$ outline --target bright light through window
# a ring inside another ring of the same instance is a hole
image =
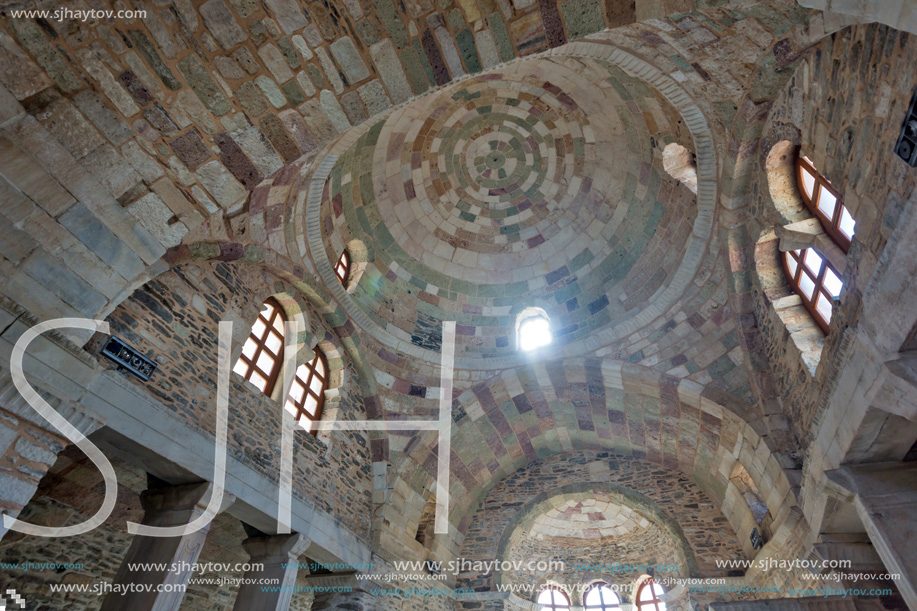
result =
[[[522,350],[527,351],[533,350],[547,345],[552,342],[552,337],[549,320],[542,316],[533,316],[520,321],[518,332],[519,346]]]
[[[570,610],[570,602],[567,596],[561,591],[552,587],[541,591],[537,599],[537,603],[541,611],[549,611]]]

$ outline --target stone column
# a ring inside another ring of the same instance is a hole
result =
[[[917,548],[913,543],[917,535],[913,509],[917,502],[917,462],[901,463],[873,463],[848,466],[826,472],[828,492],[840,499],[853,503],[869,537],[889,573],[895,573],[901,576],[894,583],[910,609],[917,609]]]
[[[312,611],[375,611],[385,608],[379,604],[373,596],[367,592],[359,591],[355,591],[350,592],[336,593],[316,593],[312,606]],[[392,597],[393,602],[398,598]]]
[[[209,524],[197,532],[179,537],[151,537],[136,535],[131,544],[114,579],[114,586],[141,586],[152,591],[109,592],[101,607],[101,611],[117,611],[125,609],[132,611],[178,611],[193,567],[197,561],[211,524]],[[203,483],[174,486],[153,487],[141,494],[141,503],[145,512],[142,524],[160,527],[185,525],[204,513],[212,492],[212,483]],[[132,570],[129,566],[136,563],[155,563],[164,566],[162,570]],[[224,493],[222,511],[236,499]],[[156,591],[161,586],[163,591]]]
[[[289,609],[298,572],[299,558],[311,541],[298,533],[289,535],[261,536],[248,537],[242,544],[250,557],[250,563],[261,566],[246,571],[244,576],[246,583],[241,584],[234,606],[234,611],[285,611]],[[280,587],[275,591],[263,591],[265,580],[276,580]]]

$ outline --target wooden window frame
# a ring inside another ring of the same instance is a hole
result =
[[[801,155],[797,157],[796,168],[797,188],[806,207],[821,223],[825,231],[846,255],[851,244],[851,240],[840,229],[841,218],[844,210],[852,219],[853,216],[846,207],[840,193],[832,187],[830,182],[820,174],[811,162]],[[819,200],[823,189],[827,190],[837,199],[833,217],[829,218],[825,213],[818,208]],[[813,197],[808,196],[803,179],[804,170],[814,176]]]
[[[536,599],[536,603],[539,607],[540,611],[572,611],[572,604],[569,597],[561,588],[554,586],[550,586],[539,591]],[[553,601],[550,603],[539,603],[538,600],[543,592],[548,590],[560,593],[566,602],[566,606],[557,606]]]
[[[668,608],[665,602],[658,598],[652,586],[656,583],[652,578],[647,578],[640,586],[637,591],[635,598],[635,606],[637,611],[662,611],[658,605],[661,604]],[[648,587],[652,595],[652,600],[641,601],[641,597],[643,590]]]
[[[342,285],[346,287],[350,278],[352,266],[352,258],[348,250],[349,249],[344,249],[341,254],[334,268],[335,273]],[[338,270],[343,267],[343,272]]]
[[[583,599],[584,609],[587,611],[609,611],[615,609],[620,609],[620,598],[614,591],[608,583],[604,582],[596,582],[588,587],[584,593]],[[600,604],[597,606],[593,604],[586,604],[586,601],[591,591],[596,589],[599,591],[600,599]],[[614,602],[605,601],[606,595],[602,588],[609,590],[615,598]]]
[[[317,435],[317,428],[313,425],[321,419],[325,398],[325,392],[328,388],[330,372],[326,357],[319,347],[314,349],[315,357],[307,363],[303,363],[298,366],[294,375],[293,385],[299,385],[303,388],[303,394],[299,400],[292,399],[293,388],[292,384],[284,404],[285,408],[289,403],[293,408],[293,414],[296,422],[300,422],[304,416],[309,422],[308,430],[313,436]],[[305,407],[307,399],[311,396],[316,402],[315,414],[311,416]],[[321,387],[318,393],[311,390],[311,381],[316,378],[321,381]],[[318,373],[315,365],[320,361],[324,370],[324,376]],[[303,371],[307,372],[305,378],[300,377]]]
[[[825,277],[829,268],[839,279],[843,277],[824,256],[815,249],[810,247],[805,249],[800,249],[800,255],[796,255],[796,251],[789,251],[781,253],[781,259],[785,275],[793,291],[801,298],[803,305],[826,335],[830,332],[830,321],[825,319],[816,307],[818,297],[823,294],[833,303],[834,298],[826,288],[824,284]],[[806,252],[811,249],[822,259],[822,265],[817,278],[813,278],[815,286],[811,298],[807,297],[803,291],[800,284],[801,274],[806,273],[811,279],[813,275],[808,268],[804,271],[805,264],[804,260]],[[797,267],[795,275],[791,274],[789,263],[790,256],[797,261]]]
[[[237,373],[242,376],[244,380],[250,381],[253,373],[257,373],[266,379],[264,394],[270,397],[273,392],[281,371],[283,363],[284,331],[278,332],[281,339],[280,353],[275,355],[271,349],[267,347],[267,340],[272,331],[276,332],[274,322],[276,318],[280,318],[282,329],[287,319],[286,314],[279,302],[274,297],[270,297],[264,301],[256,320],[262,320],[266,327],[264,332],[260,338],[254,335],[254,322],[246,342],[251,339],[256,345],[255,351],[251,358],[242,353],[233,371],[240,361],[245,363],[247,371],[244,375]],[[260,355],[265,351],[273,357],[273,365],[270,372],[266,372],[257,365]],[[264,318],[264,306],[269,306],[274,309],[269,319]]]

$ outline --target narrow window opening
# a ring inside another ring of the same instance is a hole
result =
[[[832,186],[830,181],[819,173],[810,159],[801,155],[797,160],[797,178],[800,194],[807,208],[820,221],[826,232],[846,254],[849,248],[855,232],[856,222],[842,200],[840,193]]]
[[[301,364],[297,369],[284,407],[294,415],[296,421],[315,436],[317,432],[315,424],[320,420],[324,404],[325,392],[328,386],[328,367],[326,358],[322,351],[316,347],[314,351],[314,357],[310,362]]]
[[[517,318],[517,340],[519,349],[525,351],[531,351],[551,344],[553,340],[550,321],[545,311],[540,308],[531,307],[523,311]]]
[[[789,250],[782,254],[785,274],[792,289],[800,296],[805,307],[826,335],[829,331],[834,300],[839,297],[843,288],[841,276],[821,254],[813,248]]]
[[[346,287],[350,276],[351,262],[351,256],[347,249],[342,251],[342,252],[335,266],[335,273],[341,283]]]
[[[730,480],[736,487],[745,500],[757,524],[764,529],[768,524],[769,520],[766,520],[769,510],[763,497],[756,486],[747,470],[738,462],[733,470]]]
[[[549,587],[541,591],[538,596],[536,603],[540,605],[539,609],[543,611],[564,610],[570,610],[570,601],[566,594],[557,587]]]
[[[265,394],[271,396],[281,369],[284,340],[284,324],[286,319],[281,306],[275,299],[270,298],[264,302],[258,317],[253,325],[249,336],[243,346],[242,353],[235,365],[233,371],[252,383]]]
[[[664,589],[651,578],[644,581],[639,587],[637,595],[637,609],[640,611],[666,611],[666,603],[661,600],[661,596],[664,594]]]
[[[605,583],[597,583],[588,589],[584,598],[584,609],[588,610],[603,611],[609,611],[620,608],[620,601],[617,595],[611,587]]]

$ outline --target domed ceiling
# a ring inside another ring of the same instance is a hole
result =
[[[515,316],[526,306],[542,307],[550,317],[555,339],[552,351],[564,346],[568,354],[593,333],[635,316],[669,283],[681,260],[697,212],[693,193],[663,173],[661,151],[667,142],[692,143],[677,111],[653,89],[609,63],[587,58],[549,57],[516,62],[497,71],[478,75],[408,104],[371,128],[339,158],[325,187],[322,216],[326,253],[332,262],[352,240],[359,240],[370,250],[370,261],[352,297],[354,306],[372,322],[403,342],[439,353],[442,320],[457,320],[457,365],[490,367],[516,359]]]
[[[519,563],[513,566],[525,567],[525,558],[549,559],[562,563],[563,569],[551,570],[547,567],[503,571],[502,583],[537,583],[543,578],[565,576],[561,583],[578,582],[584,578],[601,577],[610,582],[621,583],[632,581],[635,575],[630,567],[664,564],[680,565],[683,555],[677,539],[665,528],[646,516],[625,497],[597,491],[593,496],[582,494],[558,495],[541,507],[535,515],[526,516],[512,532],[502,559]],[[622,565],[620,569],[613,568],[615,564]]]

